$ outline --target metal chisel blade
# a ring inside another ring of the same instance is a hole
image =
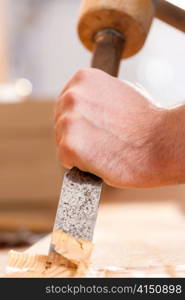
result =
[[[56,215],[53,232],[54,230],[59,229],[68,234],[74,237],[78,238],[82,238],[88,240],[92,240],[93,236],[94,229],[96,221],[102,185],[102,180],[98,177],[92,174],[81,171],[77,168],[73,168],[64,174],[64,178],[59,202]],[[53,247],[51,244],[50,252],[54,252]]]

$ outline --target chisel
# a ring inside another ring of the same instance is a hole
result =
[[[123,0],[119,1],[115,0],[86,0],[82,2],[80,17],[78,25],[78,30],[81,41],[87,48],[93,52],[91,67],[100,69],[113,76],[117,76],[121,59],[123,57],[128,57],[138,52],[142,46],[147,35],[154,12],[154,7],[152,2],[147,0],[145,1],[135,0],[127,1]],[[82,171],[75,167],[64,174],[62,189],[55,220],[54,230],[59,229],[76,238],[82,238],[88,240],[92,240],[98,209],[102,186],[102,180],[96,176]],[[50,252],[54,251],[54,248],[51,244]]]

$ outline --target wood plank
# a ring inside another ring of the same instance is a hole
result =
[[[24,101],[15,103],[0,103],[0,134],[2,134],[6,137],[8,133],[11,136],[12,133],[24,132],[25,136],[29,129],[32,133],[35,129],[35,135],[39,129],[46,129],[46,128],[51,130],[53,122],[54,112],[55,106],[55,102],[53,99],[49,100],[45,99],[39,99],[34,98],[34,99],[31,98]],[[3,133],[6,132],[6,134]]]
[[[48,207],[42,209],[34,208],[29,209],[25,210],[21,210],[21,206],[19,210],[6,210],[0,211],[0,228],[1,232],[15,232],[20,230],[23,229],[27,231],[34,232],[48,232],[52,230],[54,220],[55,216],[55,210]]]
[[[62,176],[59,163],[56,156],[56,148],[53,133],[53,114],[55,101],[37,101],[33,99],[24,102],[8,104],[0,104],[0,137],[1,141],[0,154],[0,206],[12,203],[20,203],[25,204],[28,202],[35,203],[43,201],[43,206],[45,202],[57,203],[61,184]]]
[[[175,203],[171,202],[165,203],[154,202],[132,203],[117,202],[113,201],[108,204],[103,202],[100,206],[94,239],[95,245],[91,261],[90,267],[86,276],[105,277],[162,277],[166,276],[173,277],[185,277],[185,254],[184,250],[185,246],[185,216],[181,214]],[[39,242],[28,250],[27,253],[32,253],[47,254],[50,241],[50,236]]]
[[[52,236],[52,245],[56,251],[46,255],[40,254],[30,254],[26,252],[22,253],[14,251],[10,251],[8,259],[8,270],[10,271],[10,275],[6,275],[9,277],[76,277],[80,277],[84,275],[87,269],[89,260],[92,250],[93,246],[92,242],[80,238],[78,239],[71,236],[65,233],[60,230],[55,230]]]
[[[51,138],[41,136],[36,137],[29,137],[22,139],[20,138],[16,140],[11,139],[7,140],[1,145],[0,154],[0,199],[1,203],[8,200],[25,202],[27,199],[35,202],[42,198],[45,201],[54,199],[56,201],[58,197],[62,179],[62,172],[56,157],[56,149],[54,143]]]

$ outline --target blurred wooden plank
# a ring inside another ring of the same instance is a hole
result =
[[[48,207],[42,209],[38,209],[37,207],[30,209],[25,210],[21,210],[21,206],[16,210],[0,210],[0,231],[8,232],[12,232],[22,230],[20,229],[32,232],[48,232],[52,230],[55,216],[55,209],[52,209]]]
[[[0,133],[5,137],[10,136],[15,134],[19,135],[23,132],[26,136],[29,132],[29,130],[36,135],[42,133],[42,130],[48,130],[51,132],[52,129],[54,112],[55,102],[53,99],[49,100],[35,99],[28,99],[22,102],[14,103],[0,103]]]
[[[0,154],[0,208],[3,203],[21,202],[24,204],[31,201],[31,203],[43,201],[43,204],[48,201],[55,204],[58,199],[62,178],[62,173],[56,155],[56,148],[53,133],[53,119],[54,101],[37,101],[32,100],[23,102],[11,104],[0,104],[0,137],[1,141]]]
[[[32,201],[52,199],[56,200],[59,196],[59,192],[62,179],[62,172],[60,168],[59,163],[57,160],[54,142],[50,136],[49,137],[40,135],[41,136],[12,139],[5,139],[0,149],[0,199],[1,203],[9,200],[23,202],[27,199]]]

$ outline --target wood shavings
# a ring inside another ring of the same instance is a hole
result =
[[[84,263],[88,262],[90,256],[92,251],[92,244],[90,241],[79,238],[79,239],[74,238],[64,233],[62,235],[60,230],[57,230],[53,236],[52,238],[52,242],[55,246],[55,251],[63,256],[76,265],[78,265],[83,261]]]
[[[92,251],[93,244],[89,241],[81,239],[77,239],[59,230],[56,230],[53,235],[52,242],[54,246],[56,253],[51,253],[48,255],[33,254],[27,253],[22,253],[11,250],[9,254],[7,272],[8,273],[6,277],[80,277],[84,276],[87,270],[88,266],[89,259]]]

